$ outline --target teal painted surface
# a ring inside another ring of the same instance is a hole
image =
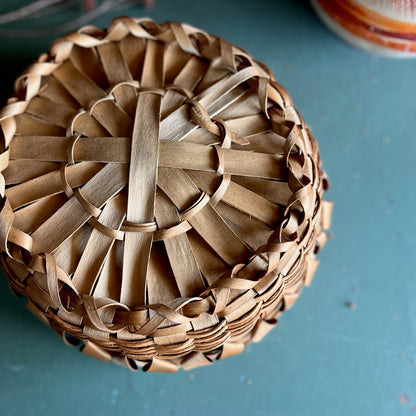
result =
[[[189,414],[208,415],[338,416],[349,415],[383,416],[412,415],[416,404],[416,281],[415,231],[416,227],[414,182],[416,178],[414,121],[416,114],[416,62],[391,60],[370,55],[349,47],[333,35],[321,24],[306,1],[237,0],[219,1],[156,0],[156,7],[151,13],[138,7],[128,10],[130,15],[151,17],[158,21],[177,20],[188,22],[239,45],[269,66],[288,91],[318,140],[325,168],[330,175],[331,189],[327,197],[335,202],[332,232],[334,236],[320,255],[321,262],[311,287],[305,289],[292,309],[283,315],[276,329],[259,344],[252,344],[243,354],[188,373],[182,371],[174,375],[132,373],[123,368],[93,360],[64,345],[58,337],[34,318],[24,307],[24,301],[11,295],[5,278],[0,279],[0,407],[4,415],[93,415],[128,414],[160,416]],[[0,41],[1,76],[8,81],[0,85],[3,103],[16,75],[41,52],[47,50],[51,39]],[[106,27],[115,13],[95,22]],[[349,302],[355,303],[355,310],[345,305]]]

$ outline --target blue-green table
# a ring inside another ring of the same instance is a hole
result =
[[[64,345],[58,337],[34,318],[24,307],[24,301],[11,295],[5,278],[0,277],[0,415],[171,415],[342,416],[347,415],[382,416],[411,415],[416,408],[416,271],[416,196],[415,192],[416,168],[416,62],[384,59],[353,49],[334,36],[319,21],[306,1],[254,0],[157,0],[153,12],[137,7],[121,13],[139,16],[147,15],[158,21],[173,20],[185,21],[237,44],[268,65],[288,91],[318,140],[324,164],[332,183],[328,198],[335,202],[332,231],[334,236],[320,255],[321,262],[311,287],[305,289],[296,305],[282,317],[277,328],[260,343],[251,345],[243,354],[188,373],[182,371],[174,375],[133,373],[121,367],[96,361]],[[49,48],[50,38],[0,40],[1,85],[2,103],[11,91],[13,79],[40,53]],[[116,11],[93,22],[103,27],[109,24]],[[17,2],[7,1],[0,6],[5,10]]]

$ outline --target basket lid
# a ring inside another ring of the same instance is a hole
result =
[[[325,186],[316,144],[287,94],[264,65],[257,63],[243,50],[191,26],[172,22],[159,25],[146,19],[117,18],[106,32],[88,27],[56,41],[50,54],[41,56],[16,82],[16,93],[0,114],[5,150],[1,157],[3,207],[0,218],[4,263],[15,289],[29,297],[36,310],[63,331],[143,361],[162,355],[169,344],[172,360],[193,351],[209,352],[224,345],[227,340],[249,339],[259,318],[271,319],[277,311],[290,305],[315,266],[314,252],[323,244],[322,196]],[[206,334],[198,345],[198,330]],[[135,340],[134,348],[127,343]]]

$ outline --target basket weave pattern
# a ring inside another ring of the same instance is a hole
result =
[[[0,159],[2,209],[0,215],[0,237],[2,263],[13,289],[29,298],[28,308],[71,344],[81,343],[83,352],[106,361],[112,360],[134,369],[175,372],[179,367],[190,369],[241,352],[247,343],[260,340],[277,322],[277,316],[294,302],[304,284],[309,284],[318,263],[315,255],[325,243],[332,205],[322,199],[327,183],[320,166],[318,147],[285,90],[278,84],[268,69],[239,48],[191,26],[172,22],[159,25],[147,19],[120,18],[115,19],[106,32],[89,26],[56,41],[49,54],[44,54],[16,81],[15,94],[0,113],[3,147]]]

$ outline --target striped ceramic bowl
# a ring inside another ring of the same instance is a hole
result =
[[[355,46],[368,51],[392,57],[416,57],[416,0],[311,0],[317,13],[326,25],[342,38]]]

